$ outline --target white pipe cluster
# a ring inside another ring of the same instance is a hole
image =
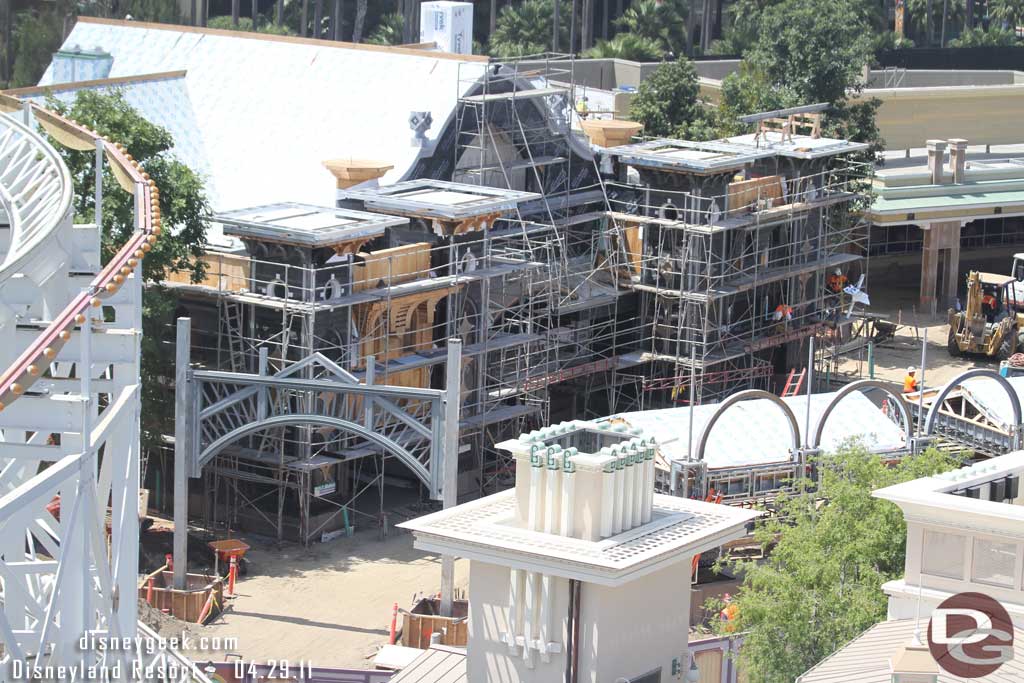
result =
[[[626,439],[595,454],[580,454],[575,447],[567,448],[550,443],[582,428],[594,429],[590,423],[567,422],[520,435],[517,470],[519,516],[526,529],[534,532],[578,538],[606,538],[648,523],[652,516],[655,470],[654,463],[655,441],[641,438],[637,431],[623,425],[601,425],[601,432]],[[512,570],[509,589],[509,631],[504,638],[510,654],[521,656],[529,669],[537,666],[537,657],[546,664],[551,655],[562,651],[560,618],[555,609],[568,583],[556,577],[526,570]],[[585,505],[577,505],[577,491],[589,497]]]
[[[652,515],[655,471],[654,462],[654,442],[635,437],[619,444],[602,448],[600,454],[606,459],[602,472],[603,505],[601,509],[600,536],[605,538],[650,522]]]
[[[511,570],[509,622],[511,633],[505,637],[511,654],[521,654],[530,669],[535,666],[535,655],[539,654],[542,662],[550,662],[550,654],[560,652],[563,646],[555,639],[560,637],[558,618],[554,609],[556,594],[562,581],[555,577],[536,572]],[[543,448],[536,444],[531,447],[529,500],[526,523],[527,528],[533,531],[559,535],[571,535],[574,529],[575,479],[576,468],[571,459],[577,454],[576,448],[564,449],[556,445]]]

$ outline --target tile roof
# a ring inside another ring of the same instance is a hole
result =
[[[391,679],[389,683],[466,683],[468,680],[466,668],[466,653],[465,649],[442,646],[433,646],[410,664],[404,668]]]
[[[910,642],[915,630],[915,620],[898,620],[879,623],[872,627],[798,678],[796,683],[891,683],[891,677],[889,661],[900,647]],[[996,672],[980,678],[964,679],[941,671],[937,683],[1020,683],[1024,678],[1024,630],[1016,627],[1014,637],[1014,659],[1006,663]]]

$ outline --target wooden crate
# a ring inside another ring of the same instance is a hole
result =
[[[468,640],[468,600],[457,600],[453,602],[452,617],[438,616],[439,600],[435,598],[421,598],[410,612],[403,612],[402,645],[422,649],[429,649],[431,635],[436,632],[441,634],[440,644],[455,647],[466,647]]]
[[[160,569],[146,576],[139,588],[139,599],[147,600],[149,579],[153,577],[154,583],[152,607],[162,611],[166,610],[175,617],[190,623],[196,623],[212,591],[215,597],[213,609],[211,615],[218,613],[223,607],[224,592],[223,580],[216,578],[211,581],[209,577],[199,574],[186,574],[186,589],[182,590],[173,589],[173,572],[165,569]]]

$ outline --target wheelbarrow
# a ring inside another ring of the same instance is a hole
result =
[[[229,565],[231,559],[235,558],[238,565],[238,571],[241,575],[245,573],[244,568],[245,564],[243,560],[244,555],[251,547],[240,539],[225,539],[223,540],[209,542],[207,545],[215,553],[215,575],[219,576],[219,564],[222,562]]]

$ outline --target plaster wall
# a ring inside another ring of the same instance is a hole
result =
[[[581,587],[579,683],[614,683],[621,678],[629,680],[660,668],[662,683],[681,679],[671,674],[674,659],[686,671],[690,599],[688,562],[684,561],[646,576],[641,580],[615,589],[588,583]],[[521,653],[513,655],[501,638],[509,631],[509,599],[510,569],[473,560],[470,567],[470,586],[471,594],[469,623],[468,680],[481,683],[530,683],[561,680],[565,670],[567,653],[552,654],[546,664],[534,653],[535,668],[529,668]],[[567,638],[569,581],[558,578],[552,604],[557,626],[555,630],[564,648]]]

